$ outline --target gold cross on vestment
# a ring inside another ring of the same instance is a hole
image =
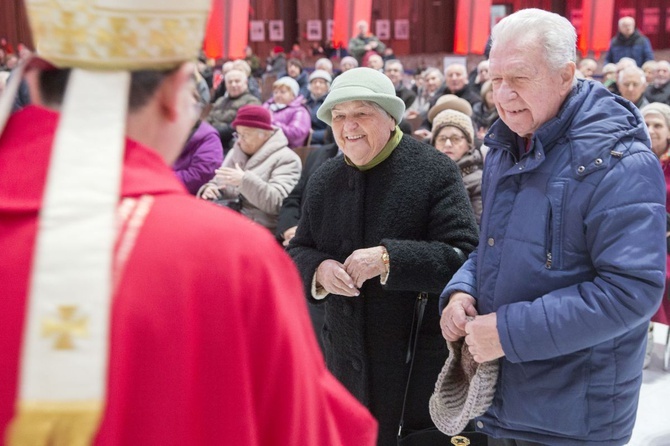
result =
[[[42,337],[47,338],[56,335],[54,349],[59,350],[72,350],[75,348],[73,340],[75,336],[80,338],[88,336],[88,317],[84,316],[76,317],[77,307],[68,305],[58,306],[59,320],[49,319],[45,319],[42,324]]]

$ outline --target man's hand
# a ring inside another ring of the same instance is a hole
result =
[[[355,285],[353,280],[345,270],[344,265],[334,260],[330,259],[322,262],[318,267],[316,271],[316,279],[317,285],[321,287],[329,293],[352,297],[360,295]]]
[[[376,247],[356,250],[345,260],[344,267],[349,276],[353,279],[356,287],[360,288],[366,280],[380,275],[386,272],[386,266],[381,258],[385,248],[381,246]]]
[[[201,195],[201,198],[208,200],[214,200],[222,198],[222,194],[218,188],[215,184],[210,183],[207,186],[203,191]]]
[[[297,228],[297,226],[293,226],[284,231],[282,235],[283,239],[284,239],[282,243],[284,247],[288,246],[288,245],[290,241],[295,235]]]
[[[502,348],[497,328],[497,318],[496,313],[492,313],[482,316],[478,316],[466,323],[465,328],[466,334],[465,341],[471,354],[476,362],[481,363],[497,359],[504,356],[504,352]]]
[[[443,311],[441,317],[440,324],[443,336],[447,341],[454,342],[460,339],[466,335],[465,327],[469,317],[473,317],[478,314],[475,305],[475,300],[473,296],[463,292],[456,292],[450,296],[448,304]]]

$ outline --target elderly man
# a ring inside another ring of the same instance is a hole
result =
[[[170,168],[202,108],[194,100],[193,61],[201,43],[210,1],[194,0],[185,8],[181,0],[119,2],[70,1],[49,3],[26,0],[40,56],[20,67],[15,82],[26,72],[34,104],[0,121],[0,279],[3,309],[0,313],[0,432],[3,445],[283,445],[324,444],[373,445],[377,426],[367,411],[327,372],[310,327],[299,278],[294,266],[267,231],[235,214],[191,198]],[[1,97],[0,116],[7,117],[13,94]],[[119,27],[107,19],[112,16],[125,24]],[[119,42],[137,42],[131,48]]]
[[[657,62],[657,68],[655,77],[652,84],[649,84],[645,92],[645,96],[650,103],[658,102],[670,105],[670,62],[663,60]]]
[[[367,61],[365,65],[369,68],[379,71],[383,71],[384,65],[384,61],[381,55],[377,54],[371,54],[367,59]]]
[[[260,100],[248,91],[248,77],[243,71],[235,69],[230,69],[225,75],[224,81],[226,86],[226,94],[214,103],[210,112],[206,119],[219,133],[224,150],[225,152],[232,147],[233,142],[233,129],[231,124],[241,106],[252,104],[261,104]]]
[[[584,77],[586,79],[592,80],[593,76],[596,72],[598,66],[597,62],[593,59],[589,58],[584,58],[579,61],[578,69]]]
[[[481,101],[481,96],[470,88],[469,83],[467,70],[465,66],[459,63],[453,63],[447,67],[444,73],[445,75],[445,88],[442,94],[452,94],[467,100],[471,105]],[[438,97],[434,97],[431,102],[430,107],[434,106]]]
[[[635,60],[638,67],[641,67],[647,60],[654,60],[654,56],[649,39],[637,30],[634,18],[629,16],[620,18],[618,25],[618,33],[611,41],[609,50],[605,58],[605,63],[616,63],[623,57],[629,57]]]
[[[386,62],[384,68],[384,73],[392,82],[395,88],[396,94],[403,102],[408,109],[412,105],[416,98],[416,93],[405,86],[403,81],[404,73],[404,69],[402,63],[397,59],[391,59]]]
[[[646,77],[643,70],[640,68],[631,66],[623,69],[617,74],[617,89],[622,97],[632,102],[639,110],[650,103],[645,96],[645,91],[647,87]]]
[[[377,36],[369,32],[369,25],[367,21],[361,20],[356,25],[358,30],[358,34],[350,39],[348,46],[348,52],[357,60],[359,65],[366,65],[366,54],[374,52],[381,55],[386,47],[384,43],[381,42]]]
[[[326,162],[310,179],[306,189],[300,223],[287,249],[301,271],[309,301],[327,306],[322,334],[327,363],[331,371],[369,408],[380,424],[378,446],[396,445],[408,370],[406,359],[418,293],[427,292],[427,309],[413,372],[416,376],[406,400],[406,428],[410,431],[433,426],[427,408],[435,377],[446,357],[446,348],[439,331],[436,295],[472,249],[476,240],[476,224],[458,169],[449,158],[400,131],[398,126],[405,109],[390,80],[380,72],[367,68],[356,68],[335,78],[328,96],[318,113],[319,118],[332,126],[335,140],[345,156]]]
[[[613,95],[598,83],[574,79],[576,32],[567,18],[541,10],[527,8],[502,19],[493,29],[490,63],[494,102],[500,117],[484,139],[489,150],[484,167],[483,211],[479,246],[445,288],[440,303],[442,332],[448,342],[463,342],[478,364],[496,360],[501,368],[492,404],[475,422],[476,428],[493,437],[489,445],[625,445],[631,437],[642,378],[642,368],[649,320],[659,306],[665,282],[665,185],[659,163],[649,148],[649,138],[640,113],[631,103]]]

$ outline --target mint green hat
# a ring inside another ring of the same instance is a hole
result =
[[[337,104],[352,101],[370,101],[376,103],[394,118],[397,124],[401,121],[405,110],[405,106],[402,100],[396,96],[394,85],[388,77],[379,71],[365,67],[361,67],[348,70],[335,78],[324,102],[317,112],[317,118],[332,126],[332,108]]]

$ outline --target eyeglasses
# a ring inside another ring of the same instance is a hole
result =
[[[463,141],[466,137],[459,135],[454,135],[449,137],[447,136],[439,136],[436,140],[436,144],[445,145],[448,139],[450,141],[451,145],[456,145]]]
[[[237,140],[239,139],[246,140],[248,141],[253,135],[253,133],[249,133],[241,134],[237,132],[233,132],[233,138]]]

